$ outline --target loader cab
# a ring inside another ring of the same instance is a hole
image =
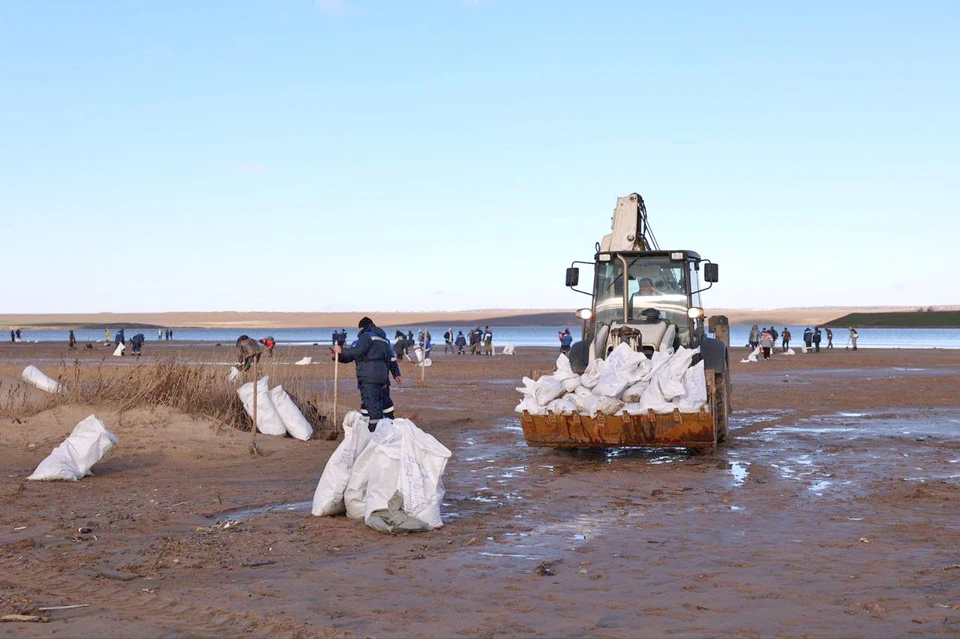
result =
[[[627,342],[636,350],[643,350],[650,356],[655,351],[665,351],[681,346],[692,348],[699,346],[704,337],[704,315],[700,299],[701,277],[711,284],[717,279],[717,265],[703,262],[697,253],[690,251],[655,251],[651,252],[597,252],[594,263],[593,302],[589,319],[585,321],[583,343],[589,350],[585,355],[590,359],[603,358],[620,343]]]

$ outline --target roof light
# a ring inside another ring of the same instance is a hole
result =
[[[690,319],[699,319],[703,318],[704,314],[703,308],[699,307],[692,307],[688,309],[687,314]]]
[[[684,254],[681,252],[671,252],[670,255],[670,259],[676,261],[682,261],[684,258]]]
[[[588,308],[581,308],[576,311],[576,317],[584,321],[589,320],[592,316],[592,310]]]

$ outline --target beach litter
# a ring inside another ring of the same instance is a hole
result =
[[[511,344],[506,344],[503,348],[501,352],[504,355],[515,355],[515,345]]]
[[[227,376],[227,380],[231,382],[235,381],[241,377],[241,372],[236,366],[232,366],[229,371]]]
[[[343,420],[344,439],[327,463],[314,496],[312,514],[320,516],[331,516],[346,512],[348,517],[363,520],[370,527],[381,532],[394,534],[435,529],[443,525],[440,508],[444,493],[442,476],[451,452],[432,436],[419,429],[412,421],[405,419],[381,419],[374,433],[369,432],[366,418],[351,410]]]
[[[20,375],[23,380],[41,390],[51,393],[57,393],[63,390],[63,387],[56,381],[45,374],[39,369],[32,365],[28,365]]]
[[[122,356],[123,353],[125,349],[125,344],[123,343],[119,343],[113,353],[113,356],[118,357]]]
[[[312,357],[306,356],[294,363],[294,365],[302,366],[309,365],[312,363]]]
[[[42,461],[28,480],[63,480],[76,481],[88,475],[92,475],[91,468],[118,442],[118,438],[106,430],[104,423],[93,414],[78,423],[68,438],[52,451],[50,455]]]

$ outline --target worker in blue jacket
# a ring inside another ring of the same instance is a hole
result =
[[[337,344],[331,348],[333,357],[344,363],[355,362],[361,399],[361,411],[366,413],[369,418],[368,430],[374,432],[379,421],[385,416],[391,417],[393,413],[393,404],[389,393],[391,372],[399,385],[402,379],[395,354],[383,330],[376,326],[369,317],[365,317],[358,323],[359,331],[357,340],[348,348],[344,348]]]

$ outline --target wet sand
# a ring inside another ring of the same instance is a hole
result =
[[[554,351],[523,348],[517,357],[446,356],[437,349],[424,386],[411,365],[404,366],[406,385],[393,389],[399,415],[412,419],[454,451],[445,476],[444,529],[396,538],[375,532],[356,520],[310,517],[309,502],[334,442],[257,437],[267,455],[249,457],[249,433],[217,432],[215,425],[164,409],[127,411],[122,418],[106,406],[63,406],[20,421],[0,420],[0,613],[9,614],[40,605],[91,604],[84,608],[48,612],[48,624],[4,624],[4,632],[19,636],[129,636],[245,634],[256,636],[924,636],[960,635],[960,404],[960,351],[835,350],[750,364],[733,363],[733,437],[716,454],[691,457],[679,451],[557,451],[526,447],[515,412],[518,379],[534,370],[553,370]],[[80,419],[95,411],[121,441],[80,483],[36,483],[23,480]],[[29,362],[55,375],[63,356],[67,372],[74,357],[59,345],[0,345],[0,375],[16,375]],[[234,349],[147,344],[144,359],[172,356],[195,362],[230,362]],[[83,365],[122,375],[134,362],[129,358],[110,358],[105,350],[78,352]],[[332,363],[288,368],[320,391],[332,389]],[[274,376],[286,375],[285,364],[310,354],[319,362],[326,347],[278,347]],[[344,368],[340,391],[348,408],[358,405],[352,366]]]

